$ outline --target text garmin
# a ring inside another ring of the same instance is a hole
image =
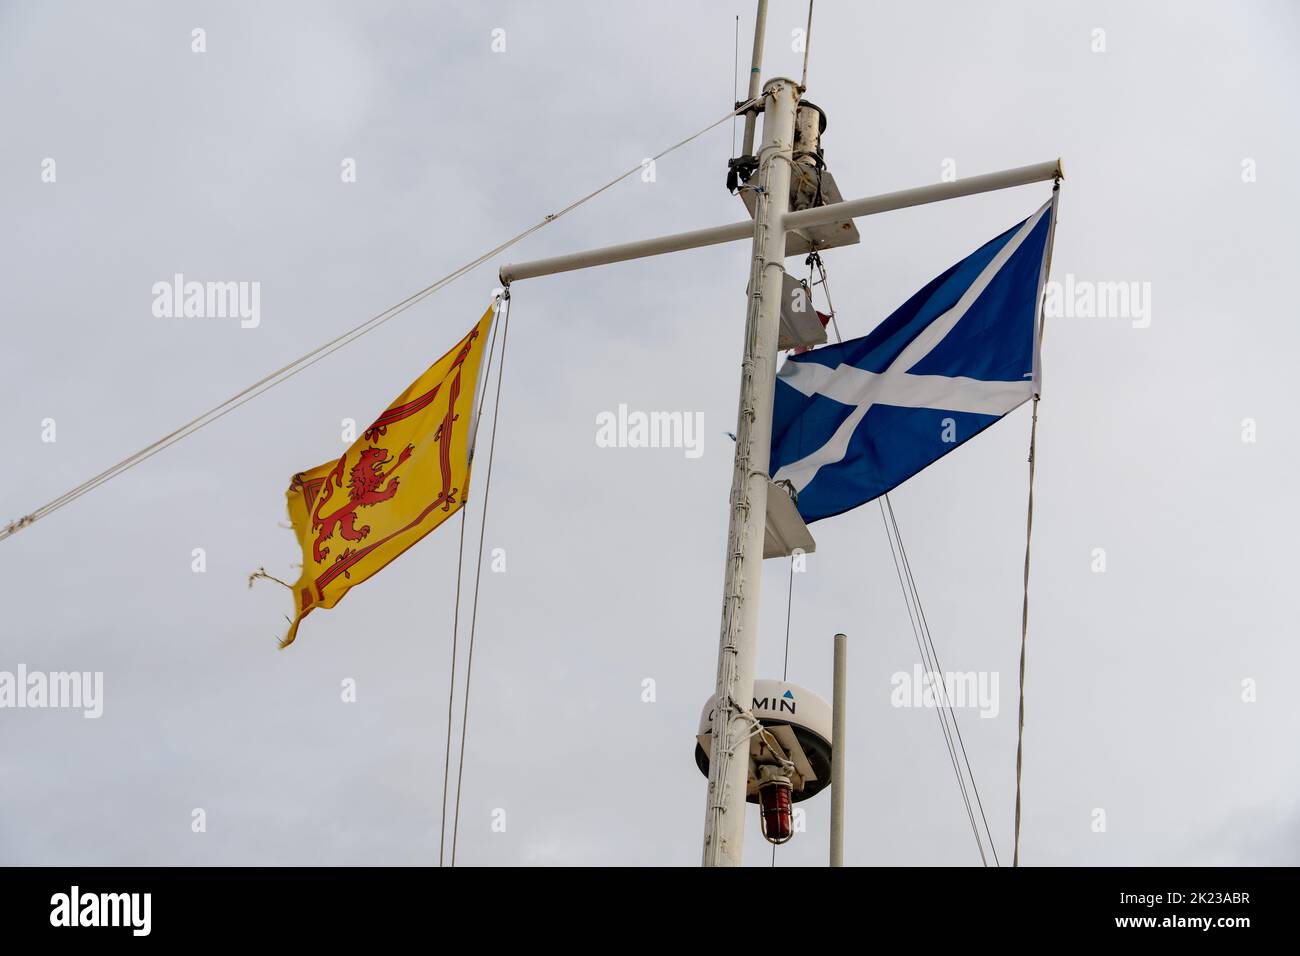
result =
[[[793,715],[797,713],[797,704],[791,691],[787,690],[779,697],[752,697],[752,711],[770,711],[787,712]],[[710,709],[706,718],[710,723],[714,718],[716,710]]]
[[[791,692],[787,689],[781,697],[766,698],[753,698],[753,710],[764,710],[783,711],[792,714],[796,713],[796,702]]]

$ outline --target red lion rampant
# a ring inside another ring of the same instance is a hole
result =
[[[313,558],[319,565],[331,552],[326,544],[337,529],[344,541],[361,542],[372,531],[369,525],[356,526],[358,509],[391,500],[397,493],[400,480],[392,474],[411,456],[415,445],[408,444],[394,461],[388,450],[375,444],[387,431],[387,426],[417,413],[433,403],[446,379],[424,394],[387,410],[362,436],[371,445],[363,449],[347,475],[347,500],[328,515],[321,514],[336,491],[343,489],[347,455],[342,456],[324,479],[324,488],[311,513],[312,530],[317,532],[313,545]],[[455,504],[460,489],[452,486],[451,450],[452,426],[460,417],[456,411],[462,368],[479,333],[476,328],[465,339],[448,372],[449,384],[447,410],[431,439],[438,447],[442,489],[428,509],[440,506],[445,513]],[[333,566],[315,582],[318,591],[340,572],[348,576],[348,567],[382,540],[357,552],[348,547],[335,558]]]
[[[318,531],[313,547],[314,560],[321,563],[330,552],[324,545],[338,527],[342,538],[348,541],[361,541],[370,533],[369,524],[356,528],[357,509],[377,504],[391,499],[396,495],[400,481],[392,473],[409,458],[414,446],[408,444],[388,471],[382,470],[392,459],[387,449],[374,446],[363,449],[348,475],[348,501],[328,515],[322,516],[321,511],[332,496],[333,489],[342,487],[346,455],[341,458],[327,480],[326,489],[313,514],[313,529]]]

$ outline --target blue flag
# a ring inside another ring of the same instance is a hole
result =
[[[1037,394],[1040,384],[1036,334],[1054,207],[1051,202],[936,277],[865,337],[789,357],[778,373],[775,389],[770,471],[774,480],[791,482],[800,514],[809,522],[836,515],[880,497]]]

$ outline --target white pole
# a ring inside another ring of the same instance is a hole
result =
[[[510,263],[500,268],[499,277],[504,285],[514,281],[550,275],[592,267],[730,242],[753,237],[754,223],[746,219],[729,224],[603,247],[596,249],[519,263]]]
[[[793,80],[778,78],[764,86],[764,143],[758,155],[759,167],[749,184],[760,189],[756,194],[752,260],[730,506],[725,577],[703,851],[704,866],[738,866],[742,863],[751,726],[744,715],[752,704],[757,642],[774,387],[786,238],[782,220],[788,210],[793,137],[798,90]]]
[[[889,211],[1060,178],[1060,159],[976,176],[949,183],[941,183],[792,212],[783,217],[783,227],[788,230],[848,220]],[[746,220],[735,223],[615,245],[543,259],[504,265],[499,272],[502,285],[516,281],[739,240],[754,235],[754,224]]]
[[[846,743],[845,732],[846,714],[847,638],[845,634],[839,633],[834,636],[832,740],[830,851],[830,867],[842,867],[844,851],[843,838]]]
[[[784,226],[789,230],[796,230],[959,197],[1039,182],[1064,178],[1059,157],[1057,160],[1015,168],[954,181],[909,189],[883,195],[810,208],[790,213],[785,217]]]

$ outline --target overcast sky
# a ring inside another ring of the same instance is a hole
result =
[[[1295,303],[1300,11],[1290,3],[817,3],[807,97],[827,111],[826,158],[847,198],[1064,157],[1054,278],[1150,284],[1150,317],[1051,318],[1044,350],[1025,732],[1023,862],[1036,865],[1300,863],[1295,566]],[[0,7],[0,195],[5,373],[0,381],[0,518],[20,516],[716,118],[732,106],[735,14],[748,58],[753,4],[659,3],[7,3]],[[103,711],[0,709],[0,864],[436,864],[458,528],[450,522],[330,610],[311,615],[292,648],[276,651],[291,596],[248,572],[296,576],[283,496],[291,475],[342,453],[341,420],[369,421],[476,321],[496,284],[496,263],[479,269],[345,350],[0,545],[0,670],[103,672]],[[697,864],[705,784],[692,759],[697,719],[714,682],[748,242],[516,284],[485,546],[505,550],[506,572],[482,574],[458,850],[461,864]],[[918,660],[877,506],[814,524],[818,548],[793,585],[790,679],[830,697],[831,634],[850,634],[847,859],[851,864],[980,864],[933,711],[890,706],[890,677]],[[944,668],[999,674],[999,714],[960,711],[963,733],[1000,857],[1011,858],[1028,408],[1022,408],[892,494]],[[825,254],[842,332],[861,336],[934,275],[1036,209],[1051,192],[1045,183],[859,220],[863,242]],[[741,219],[745,210],[723,187],[733,132],[727,123],[506,253],[514,261]],[[173,277],[261,283],[260,321],[154,317],[152,285]],[[596,416],[619,407],[704,414],[704,451],[596,447]],[[781,676],[788,563],[766,563],[759,675]],[[805,3],[773,0],[764,76],[798,75]],[[824,864],[829,795],[806,802],[808,830],[778,852],[779,865]],[[467,537],[476,540],[486,469],[480,459]],[[751,810],[746,863],[770,861]]]

